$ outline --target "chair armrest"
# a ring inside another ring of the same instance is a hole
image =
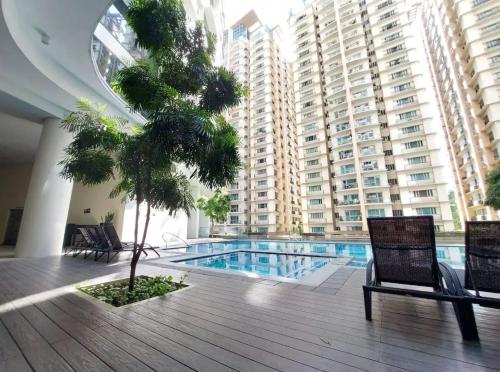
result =
[[[464,289],[456,272],[451,266],[445,263],[439,263],[440,270],[444,280],[446,284],[447,290],[450,295],[460,296],[464,296]]]
[[[366,271],[366,285],[368,286],[373,285],[372,272],[374,261],[373,259],[370,259],[367,264]]]

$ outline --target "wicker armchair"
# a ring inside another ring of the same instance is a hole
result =
[[[463,292],[468,300],[486,307],[500,308],[500,298],[487,297],[479,293],[481,292],[500,293],[500,221],[475,221],[466,223],[465,246],[465,268],[464,285],[465,289],[474,291],[474,295],[467,291]]]
[[[366,320],[372,320],[372,292],[380,292],[389,294],[410,296],[452,302],[463,339],[478,340],[472,305],[464,300],[459,279],[454,270],[447,265],[437,263],[433,217],[428,216],[369,218],[368,224],[373,254],[373,259],[367,264],[366,283],[363,287]],[[381,283],[390,283],[432,288],[432,291],[390,286],[385,286]]]

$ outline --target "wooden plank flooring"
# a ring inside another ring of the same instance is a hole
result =
[[[76,284],[102,282],[127,276],[128,268],[126,261],[108,265],[71,257],[59,258],[0,260],[0,371],[231,371],[403,371],[487,371],[500,369],[500,310],[475,308],[481,343],[463,342],[450,305],[429,300],[374,294],[373,322],[365,322],[361,287],[365,271],[342,267],[318,287],[285,283],[271,285],[258,279],[193,269],[187,281],[189,288],[170,295],[123,308],[112,308],[75,291]],[[166,258],[142,261],[138,273],[150,275],[163,274],[181,275]]]

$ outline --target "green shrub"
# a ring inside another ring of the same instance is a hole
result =
[[[91,286],[78,288],[83,292],[105,302],[117,307],[159,296],[178,290],[186,286],[183,282],[187,275],[186,273],[178,282],[174,282],[172,276],[159,276],[153,277],[141,276],[135,277],[135,285],[133,291],[129,291],[128,287],[129,283],[128,280],[99,284]]]

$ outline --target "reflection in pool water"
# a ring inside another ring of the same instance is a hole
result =
[[[349,256],[353,258],[348,265],[356,267],[365,267],[367,262],[372,256],[370,244],[366,243],[338,242],[313,242],[291,241],[268,241],[246,240],[235,240],[235,241],[195,244],[179,250],[186,253],[207,254],[230,252],[240,250],[245,250],[263,252],[281,252],[301,254],[308,253],[323,255]],[[437,245],[437,257],[439,261],[448,263],[455,268],[464,269],[464,247],[455,245]]]
[[[323,267],[335,259],[332,258],[318,257],[298,256],[268,253],[253,253],[241,251],[197,259],[192,259],[179,262],[179,263],[189,265],[223,270],[236,271],[247,273],[255,274],[255,276],[272,276],[299,279]]]

